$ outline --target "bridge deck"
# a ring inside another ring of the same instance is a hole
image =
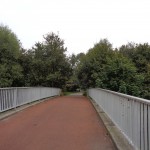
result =
[[[63,97],[58,97],[41,103],[28,108],[18,113],[0,121],[0,150],[61,150],[114,150],[116,149],[107,132],[101,120],[98,116],[95,110],[92,105],[88,99],[82,96],[65,96]]]

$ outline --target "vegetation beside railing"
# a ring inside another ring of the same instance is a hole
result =
[[[119,48],[114,49],[107,39],[104,39],[94,45],[94,47],[89,50],[86,54],[81,60],[77,67],[77,75],[80,82],[80,84],[81,88],[86,89],[92,87],[97,87],[107,89],[114,91],[123,93],[134,96],[141,97],[146,99],[150,99],[150,45],[147,43],[143,44],[139,44],[129,43],[127,45],[123,45]]]

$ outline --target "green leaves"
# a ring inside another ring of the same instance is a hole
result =
[[[13,60],[18,58],[19,57],[20,43],[16,35],[6,26],[1,25],[0,28],[0,57],[4,59],[4,58],[9,59],[13,59]]]
[[[31,80],[30,84],[36,86],[49,86],[58,87],[62,88],[66,82],[70,75],[71,69],[71,67],[65,54],[66,48],[64,48],[64,42],[63,40],[59,38],[59,36],[53,33],[50,33],[43,37],[45,41],[36,43],[32,50],[31,56],[32,60],[28,67],[29,68],[31,69],[30,75],[26,78],[31,78]]]
[[[108,60],[111,56],[111,48],[112,50],[111,44],[107,41],[109,40],[103,39],[105,40],[102,40],[98,43],[91,49],[90,49],[86,55],[81,61],[78,68],[79,68],[77,73],[78,77],[81,82],[81,86],[84,86],[84,88],[100,86],[99,87],[105,86],[104,85],[102,82],[105,80],[104,65],[106,65]]]
[[[44,41],[42,42],[37,42],[33,48],[29,50],[28,51],[21,48],[21,45],[16,35],[6,26],[1,25],[0,28],[0,87],[17,86],[51,86],[58,87],[62,88],[65,84],[72,72],[71,66],[65,54],[66,50],[67,50],[64,46],[64,41],[57,35],[53,33],[49,33],[45,36],[44,37]]]
[[[68,87],[71,91],[72,90],[78,87],[78,83],[80,82],[80,87],[84,89],[91,87],[99,87],[121,92],[124,93],[150,99],[150,47],[147,43],[143,44],[128,43],[127,45],[124,45],[119,48],[114,50],[110,42],[106,39],[100,40],[100,42],[96,43],[93,48],[89,49],[88,54],[81,53],[77,55],[72,54],[70,57],[67,57],[65,53],[67,49],[64,46],[64,42],[59,36],[54,33],[49,33],[42,38],[44,38],[43,42],[37,42],[32,49],[28,50],[21,48],[21,44],[16,35],[6,26],[0,25],[0,87],[17,86],[50,86],[62,88]]]
[[[80,82],[80,84],[84,86],[84,88],[95,87],[99,87],[109,89],[115,91],[117,91],[128,94],[145,98],[149,98],[150,84],[149,72],[150,72],[149,66],[150,56],[150,46],[146,44],[141,45],[130,43],[128,45],[124,45],[118,50],[113,51],[111,44],[105,39],[103,40],[102,40],[98,43],[94,45],[94,47],[89,50],[85,57],[80,63],[78,69],[78,78]]]
[[[22,71],[22,67],[18,63],[18,59],[20,55],[20,51],[21,47],[20,48],[20,43],[16,35],[6,26],[1,25],[0,28],[0,87],[17,86],[19,85],[19,81],[22,77],[23,76]]]

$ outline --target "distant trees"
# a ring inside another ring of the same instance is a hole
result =
[[[40,86],[57,87],[62,88],[64,87],[66,82],[72,73],[71,66],[68,61],[68,59],[65,54],[66,50],[64,46],[64,42],[63,40],[59,38],[59,36],[53,33],[50,33],[45,36],[44,37],[44,41],[42,42],[37,42],[34,47],[30,50],[26,51],[23,52],[21,57],[20,58],[20,62],[24,72],[24,85],[27,86],[27,85],[32,86]]]
[[[108,40],[104,39],[105,40],[101,40],[99,43],[95,44],[93,48],[91,48],[85,56],[85,57],[82,58],[77,70],[77,75],[82,87],[83,88],[85,89],[89,87],[96,87],[98,82],[99,82],[99,85],[102,79],[104,81],[106,77],[105,76],[104,66],[108,63],[108,61],[112,56],[112,47]],[[101,87],[105,88],[105,84],[102,83]]]
[[[72,73],[72,69],[68,59],[65,53],[67,49],[64,46],[64,41],[57,35],[53,33],[49,33],[45,36],[44,37],[44,41],[42,42],[37,42],[34,46],[34,47],[29,50],[26,50],[21,47],[21,44],[16,35],[6,26],[1,25],[0,28],[0,87],[23,86],[50,86],[63,88],[65,85],[67,80],[68,80]]]
[[[124,45],[119,49],[120,53],[121,53],[126,57],[132,61],[136,67],[138,76],[140,77],[138,78],[143,80],[142,81],[140,85],[139,85],[141,88],[141,93],[140,95],[145,98],[150,99],[150,45],[148,43],[140,44],[129,43],[126,45]]]
[[[69,55],[69,62],[71,66],[72,72],[72,74],[66,84],[65,89],[65,90],[70,91],[75,91],[80,89],[79,82],[76,74],[77,70],[77,67],[80,62],[83,56],[84,58],[85,54],[84,53],[80,53],[76,55],[74,54],[73,53],[70,57]]]
[[[82,87],[83,88],[95,87],[99,87],[128,94],[145,98],[150,99],[150,66],[150,46],[147,44],[135,44],[131,43],[122,46],[118,49],[113,50],[112,46],[111,45],[107,39],[103,39],[105,40],[102,40],[98,43],[94,45],[94,47],[90,49],[80,63],[78,64],[77,68],[77,75],[79,80]]]
[[[150,46],[148,43],[142,44],[138,44],[130,43],[123,45],[119,48],[113,49],[111,43],[106,39],[100,40],[100,42],[96,43],[86,54],[82,53],[76,55],[72,54],[73,55],[67,57],[65,53],[67,49],[64,46],[64,42],[58,35],[53,33],[49,33],[42,38],[44,38],[43,42],[37,42],[31,49],[27,50],[22,48],[20,42],[15,34],[6,26],[0,25],[0,87],[23,86],[40,86],[57,87],[72,91],[76,90],[78,88],[86,89],[90,87],[98,87],[120,92],[145,98],[150,100]]]
[[[63,40],[59,38],[59,36],[53,33],[48,33],[44,38],[44,42],[40,43],[39,42],[35,44],[34,48],[32,49],[34,58],[33,63],[33,67],[34,77],[33,77],[35,82],[34,83],[37,87],[37,85],[48,86],[54,86],[62,88],[65,84],[65,83],[68,79],[72,73],[71,67],[65,54],[66,50],[66,49],[64,46],[64,42]]]

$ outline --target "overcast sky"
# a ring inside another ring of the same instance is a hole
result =
[[[22,43],[24,48],[30,48],[38,41],[43,41],[43,36],[49,32],[59,33],[60,37],[65,40],[65,45],[68,49],[68,53],[76,53],[85,52],[101,39],[107,38],[113,45],[113,47],[118,47],[122,45],[132,41],[138,43],[142,43],[146,42],[150,43],[150,0],[11,0],[0,0],[0,23],[2,23],[9,26],[16,34]]]

